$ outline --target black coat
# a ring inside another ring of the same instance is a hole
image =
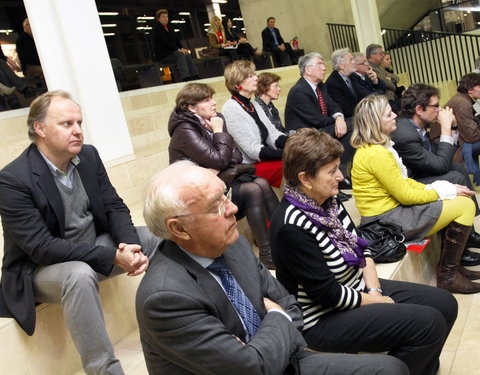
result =
[[[274,39],[272,34],[269,28],[267,26],[262,32],[262,39],[263,51],[267,52],[272,51],[273,48],[276,47]],[[284,44],[284,41],[282,37],[278,28],[274,28],[274,30],[279,45]]]
[[[167,24],[168,32],[160,23],[154,28],[153,37],[153,45],[155,57],[156,61],[160,61],[167,57],[171,55],[180,48],[183,48],[181,43],[176,34],[171,27]]]
[[[328,110],[328,115],[322,114],[317,96],[307,81],[302,76],[290,90],[287,97],[285,113],[286,130],[296,130],[305,127],[311,127],[319,129],[335,125],[335,119],[331,116],[335,113],[342,113],[342,109],[329,95],[324,83],[320,82],[318,86],[324,96]]]
[[[107,276],[111,273],[116,252],[116,247],[106,247],[79,242],[75,243],[65,239],[65,215],[62,199],[50,169],[41,155],[36,145],[32,144],[17,158],[0,171],[0,211],[4,233],[4,255],[2,269],[0,295],[3,295],[5,306],[0,306],[3,310],[7,309],[29,335],[33,334],[35,326],[35,299],[33,289],[33,278],[36,267],[41,264],[48,265],[71,261],[81,261],[87,263],[93,270]],[[96,149],[92,146],[84,145],[79,155],[80,162],[76,167],[89,200],[97,235],[108,233],[116,243],[140,243],[128,209],[111,184],[104,166]]]

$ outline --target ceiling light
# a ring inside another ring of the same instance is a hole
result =
[[[105,33],[102,35],[107,36],[113,36],[116,34],[114,33]]]
[[[103,24],[100,26],[105,27],[115,27],[118,25],[116,24]]]
[[[212,3],[220,3],[218,4],[223,3],[221,4],[226,3],[227,3],[227,0],[212,0]]]
[[[152,16],[139,16],[138,18],[137,16],[137,20],[152,20],[156,18]]]
[[[234,20],[232,21],[243,21],[243,18],[241,17],[237,17],[232,19]]]
[[[181,15],[190,16],[190,12],[180,12],[179,15]]]
[[[120,13],[116,12],[99,12],[98,14],[101,16],[116,16]]]

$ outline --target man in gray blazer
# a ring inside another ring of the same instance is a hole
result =
[[[134,228],[128,209],[111,184],[97,150],[92,145],[83,145],[82,116],[80,107],[66,91],[52,91],[41,95],[32,102],[28,118],[28,133],[32,143],[21,155],[0,171],[0,211],[4,233],[4,254],[2,266],[0,297],[0,316],[13,316],[29,336],[34,333],[36,316],[35,304],[40,302],[61,304],[66,324],[78,351],[87,374],[124,374],[120,362],[116,358],[106,330],[98,289],[99,280],[126,272],[133,276],[141,274],[148,266],[147,255],[152,254],[160,241],[145,228]]]
[[[466,186],[473,190],[469,176],[463,164],[453,162],[453,157],[457,149],[456,138],[452,129],[455,119],[452,110],[448,107],[443,108],[439,106],[440,95],[436,88],[423,84],[413,84],[403,94],[401,104],[402,108],[400,116],[397,120],[397,128],[391,135],[394,145],[407,169],[409,177],[426,184],[439,180],[446,180],[452,183]],[[462,266],[472,266],[480,264],[480,254],[465,249],[462,259]],[[465,247],[480,247],[480,235],[473,230]],[[430,140],[431,136],[427,129],[434,125],[440,129],[440,140],[438,144]],[[479,213],[477,200],[474,195],[472,197]]]
[[[238,234],[235,217],[238,208],[224,195],[225,185],[212,171],[199,167],[188,161],[181,161],[171,165],[154,177],[146,201],[144,215],[147,224],[153,232],[167,239],[160,246],[137,292],[136,308],[141,340],[149,374],[335,374],[404,374],[409,372],[402,362],[390,356],[378,355],[315,354],[305,349],[306,344],[299,330],[303,325],[301,309],[295,300],[254,256],[247,241]]]

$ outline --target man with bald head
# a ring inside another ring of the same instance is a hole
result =
[[[247,241],[239,236],[235,216],[237,208],[230,199],[224,183],[211,171],[197,166],[188,161],[180,161],[169,166],[152,179],[143,215],[151,231],[165,239],[152,259],[150,266],[137,291],[136,308],[142,345],[149,374],[339,374],[407,374],[408,370],[399,359],[383,355],[320,354],[305,350],[306,344],[299,330],[303,325],[301,309],[296,301],[255,257]]]

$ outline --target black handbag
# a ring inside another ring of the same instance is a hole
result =
[[[256,167],[251,164],[233,164],[226,169],[220,172],[217,176],[223,181],[224,181],[227,186],[231,186],[234,180],[244,174],[255,175],[256,171]]]
[[[373,221],[362,225],[357,228],[357,235],[369,241],[368,247],[371,251],[373,260],[377,263],[386,263],[395,262],[401,260],[406,253],[406,248],[404,244],[405,238],[405,234],[401,226],[397,224],[377,219]]]

